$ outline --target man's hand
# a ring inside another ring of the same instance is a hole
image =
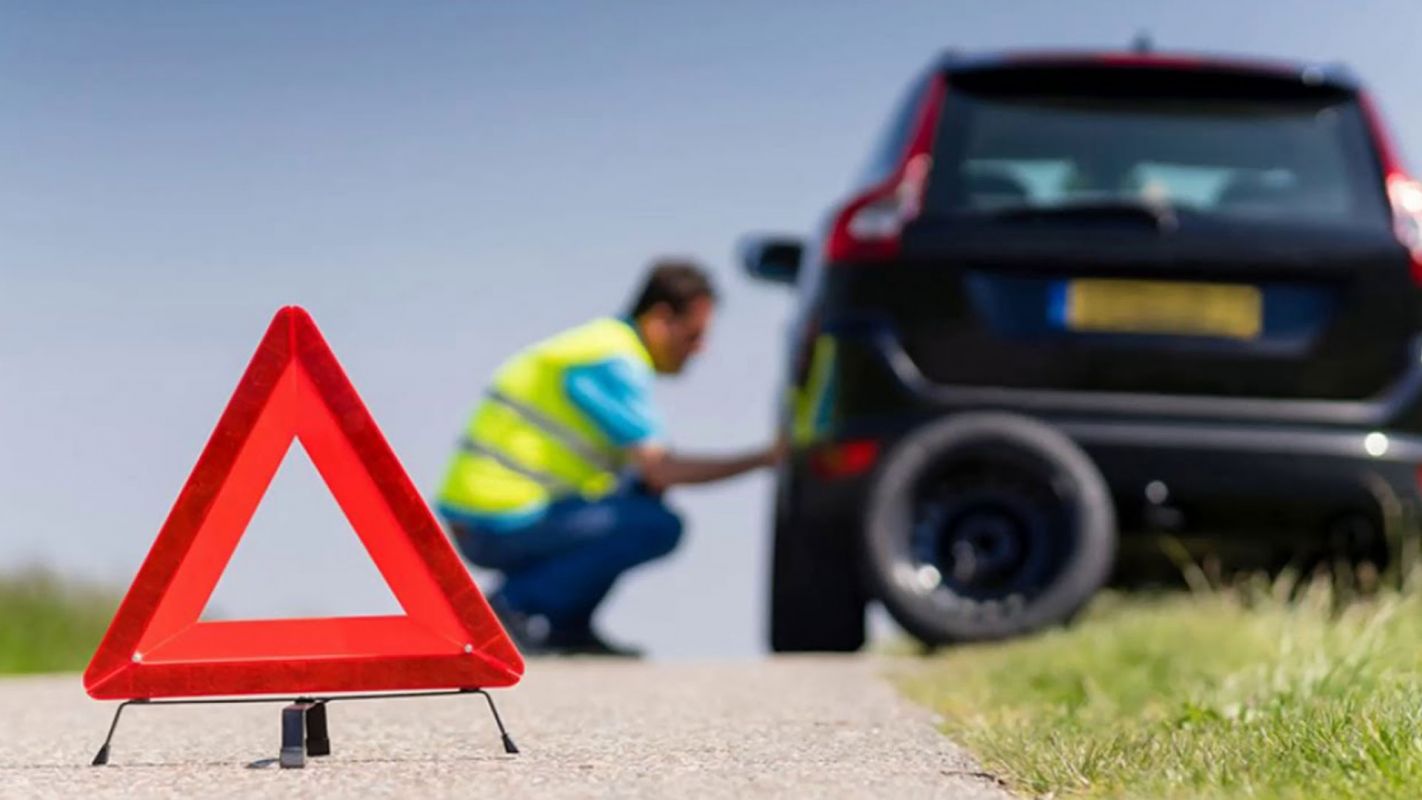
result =
[[[649,487],[656,491],[662,491],[675,485],[705,483],[730,478],[763,467],[775,466],[785,458],[788,452],[788,442],[782,435],[771,446],[750,454],[730,457],[705,457],[683,456],[671,453],[656,444],[634,447],[631,451],[632,461]]]
[[[770,467],[775,467],[779,465],[789,457],[790,451],[790,441],[787,435],[781,432],[767,450],[765,456],[765,466]]]

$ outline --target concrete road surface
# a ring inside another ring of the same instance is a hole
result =
[[[619,663],[595,660],[531,661],[523,684],[494,694],[522,754],[506,756],[480,697],[339,702],[330,707],[331,757],[310,760],[304,770],[248,767],[248,763],[277,755],[280,704],[129,709],[114,742],[111,767],[88,767],[115,705],[88,700],[76,675],[0,680],[0,797],[413,797],[507,798],[522,797],[734,797],[740,800],[769,797],[1007,798],[1007,794],[963,752],[934,730],[928,714],[900,699],[881,677],[886,663],[859,658],[814,657],[725,664]]]

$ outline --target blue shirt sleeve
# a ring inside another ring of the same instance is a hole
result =
[[[651,384],[653,377],[650,369],[627,358],[620,357],[570,368],[565,373],[565,390],[571,400],[618,446],[625,447],[642,444],[659,439],[662,435],[662,424],[651,401]]]

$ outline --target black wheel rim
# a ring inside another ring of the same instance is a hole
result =
[[[992,460],[956,461],[927,470],[914,489],[907,554],[922,594],[957,601],[1023,603],[1045,589],[1060,572],[1072,545],[1073,508],[1055,484],[1055,476],[1041,465],[998,458]]]

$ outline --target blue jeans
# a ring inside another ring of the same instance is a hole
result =
[[[467,521],[449,520],[457,547],[470,563],[502,573],[505,581],[490,599],[516,612],[544,616],[554,630],[588,629],[595,611],[623,572],[673,552],[682,534],[682,520],[662,503],[661,498],[635,486],[627,486],[610,496],[593,501],[576,498],[553,502],[543,517],[523,528],[493,531]]]

